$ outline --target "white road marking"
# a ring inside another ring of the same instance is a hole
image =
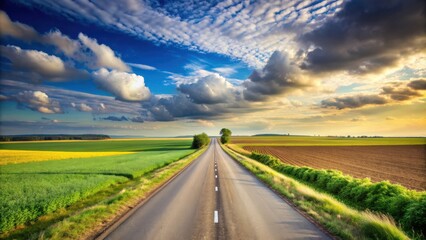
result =
[[[214,211],[214,223],[218,223],[218,211]]]
[[[218,191],[218,187],[216,185],[215,190],[216,191]]]
[[[217,178],[217,175],[215,175],[215,178]]]
[[[217,171],[217,169],[214,170]]]

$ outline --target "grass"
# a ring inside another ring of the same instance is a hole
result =
[[[162,168],[146,173],[140,177],[121,183],[115,183],[93,195],[81,200],[66,208],[62,208],[55,211],[42,217],[36,222],[26,227],[6,234],[0,235],[0,238],[9,239],[92,239],[104,228],[112,221],[120,216],[151,194],[153,190],[157,188],[204,152],[205,148],[178,161],[172,163]]]
[[[185,141],[165,140],[156,141],[133,141],[139,143],[138,149],[145,149],[144,151],[128,154],[113,156],[96,157],[64,160],[22,163],[4,165],[0,166],[0,208],[2,215],[0,223],[0,232],[8,232],[16,226],[35,220],[43,215],[72,204],[114,184],[136,178],[154,170],[168,165],[196,151],[189,148],[190,142]],[[114,146],[123,145],[120,141],[116,141]],[[26,144],[26,149],[31,145]]]
[[[6,150],[2,149],[0,152],[0,165],[14,164],[18,163],[33,162],[44,161],[69,159],[86,158],[104,156],[109,156],[125,154],[132,153],[130,152],[75,152],[53,151],[43,151],[21,150]]]
[[[281,195],[288,199],[307,214],[321,224],[330,232],[334,235],[344,239],[409,239],[407,235],[396,226],[392,219],[382,214],[377,214],[367,211],[359,211],[349,207],[327,194],[318,192],[306,185],[296,180],[286,176],[259,162],[239,154],[225,147],[223,148],[228,154],[253,173],[260,179]]]
[[[301,136],[255,136],[251,137],[232,137],[231,143],[241,146],[361,146],[384,145],[422,145],[426,144],[426,138],[422,137],[410,138],[392,138],[388,137],[380,138],[355,138],[333,137],[323,137]]]

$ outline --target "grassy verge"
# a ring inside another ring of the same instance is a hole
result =
[[[226,147],[223,147],[227,153],[269,186],[278,193],[283,196],[326,228],[330,233],[343,239],[410,239],[405,233],[396,226],[392,218],[382,214],[377,214],[367,211],[358,211],[349,207],[330,196],[326,194],[318,192],[308,186],[282,174],[263,164],[235,152]]]
[[[79,201],[68,207],[59,209],[52,213],[42,216],[35,222],[27,226],[19,228],[12,232],[1,234],[0,238],[9,239],[91,239],[111,222],[118,218],[151,194],[156,189],[160,186],[204,152],[206,148],[200,150],[184,158],[125,182],[121,183],[117,183],[83,200]]]

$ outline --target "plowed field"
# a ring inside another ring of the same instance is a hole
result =
[[[388,180],[394,183],[398,183],[409,188],[419,190],[426,190],[426,145],[418,145],[416,146],[243,146],[245,150],[272,155],[278,158],[285,163],[301,166],[307,166],[319,169],[334,169],[358,178],[368,177],[373,181],[377,181]]]

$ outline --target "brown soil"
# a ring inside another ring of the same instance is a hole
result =
[[[255,151],[260,153],[273,155],[286,163],[299,166],[307,166],[319,169],[334,169],[358,178],[363,178],[367,177],[374,181],[388,180],[394,183],[398,183],[411,189],[422,190],[426,190],[426,145],[419,145],[415,146],[311,146],[307,147],[303,146],[292,147],[284,146],[275,146],[271,147],[265,146],[243,146],[244,150]]]

